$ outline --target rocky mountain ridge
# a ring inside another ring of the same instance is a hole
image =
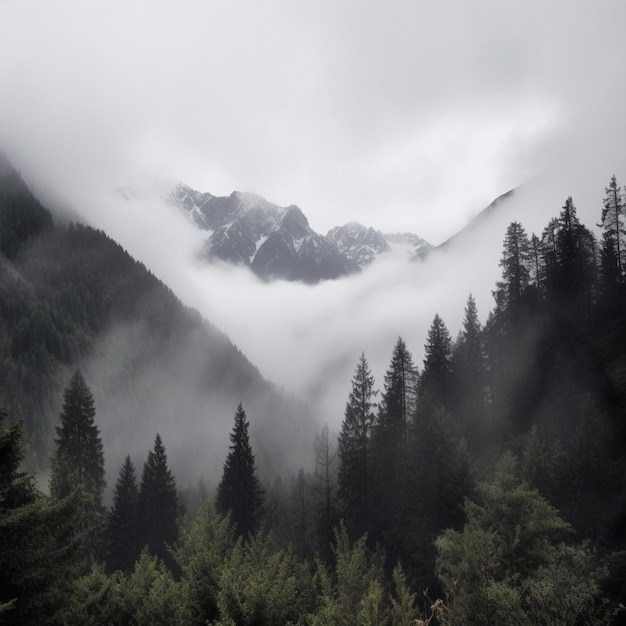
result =
[[[227,196],[215,196],[207,192],[199,192],[184,184],[177,184],[168,193],[167,202],[182,212],[200,229],[208,233],[201,254],[206,259],[248,266],[255,274],[264,280],[278,279],[300,281],[311,284],[356,273],[381,255],[402,248],[415,257],[431,245],[412,233],[388,235],[354,222],[333,228],[324,236],[314,231],[300,208],[295,205],[280,207],[253,193],[236,191]]]

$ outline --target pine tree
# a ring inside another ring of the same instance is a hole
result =
[[[415,416],[417,391],[417,369],[413,364],[412,357],[403,340],[399,338],[394,348],[390,367],[385,377],[385,386],[372,436],[372,449],[374,458],[373,471],[370,539],[374,542],[382,542],[387,549],[392,563],[398,559],[406,546],[405,526],[411,513],[408,509],[412,497],[409,492],[410,465],[408,451],[409,447],[410,425]]]
[[[338,443],[339,455],[339,467],[338,484],[345,522],[353,537],[358,538],[367,530],[371,496],[372,453],[371,444],[372,430],[375,420],[375,401],[374,379],[365,355],[361,354],[352,382],[352,387],[346,407]]]
[[[605,303],[616,302],[621,286],[625,283],[626,265],[626,195],[622,197],[621,188],[617,184],[616,177],[612,176],[609,187],[605,189],[605,195],[601,217],[602,238],[601,257],[600,267],[602,284],[602,292]]]
[[[168,467],[166,451],[161,438],[158,433],[155,439],[154,448],[149,453],[143,468],[139,497],[139,514],[142,543],[148,546],[150,552],[163,559],[167,564],[171,564],[171,558],[167,547],[173,545],[177,537],[177,518],[179,513],[178,498],[175,480],[171,471]]]
[[[556,234],[557,256],[556,275],[554,281],[554,295],[553,299],[558,309],[563,313],[562,318],[570,321],[573,325],[578,327],[590,317],[591,308],[595,300],[595,239],[592,233],[581,224],[577,216],[577,210],[570,195],[566,200],[558,219],[558,230]]]
[[[234,524],[239,535],[246,536],[254,533],[259,527],[261,518],[263,501],[263,491],[256,474],[255,458],[250,445],[248,432],[249,426],[245,411],[240,403],[235,414],[233,430],[230,435],[231,444],[224,466],[222,478],[218,486],[216,501],[216,507],[219,513],[224,515],[230,512]]]
[[[508,453],[500,462],[493,481],[480,486],[479,502],[465,501],[466,522],[462,531],[448,529],[436,539],[438,573],[446,592],[449,623],[490,625],[511,624],[546,624],[609,623],[599,601],[602,593],[601,582],[606,574],[588,544],[570,545],[566,542],[572,529],[540,494],[518,478],[513,457]]]
[[[386,372],[384,390],[375,429],[378,439],[389,440],[396,455],[407,441],[409,423],[414,414],[416,406],[418,373],[410,353],[403,339],[399,337],[393,351],[390,367]]]
[[[480,443],[484,438],[484,420],[487,409],[487,400],[486,389],[487,385],[486,354],[482,329],[478,316],[475,300],[470,293],[466,306],[462,329],[459,339],[454,347],[453,360],[453,392],[455,401],[454,412],[463,422],[465,426],[464,433],[475,443]]]
[[[435,405],[445,406],[448,400],[447,396],[449,389],[451,374],[452,346],[451,340],[448,330],[440,316],[436,314],[429,330],[425,351],[424,365],[420,381],[420,392],[422,397]]]
[[[620,284],[624,281],[624,274],[626,270],[626,212],[625,199],[622,197],[620,185],[618,187],[615,175],[613,175],[608,188],[605,188],[605,195],[601,217],[601,225],[605,242],[611,242],[614,250],[617,278]]]
[[[114,490],[113,506],[108,517],[108,538],[109,542],[108,559],[108,565],[113,570],[120,570],[126,573],[131,571],[135,562],[139,557],[141,549],[141,539],[139,535],[139,493],[134,465],[131,460],[130,456],[127,456],[119,474]]]
[[[519,222],[514,221],[507,227],[503,247],[503,253],[499,264],[502,269],[502,280],[496,283],[496,290],[494,294],[498,308],[515,317],[521,314],[522,298],[530,280],[530,244],[525,230]]]
[[[0,408],[0,623],[5,624],[36,624],[51,623],[52,616],[67,600],[68,586],[77,575],[82,564],[82,545],[81,520],[83,508],[83,494],[80,488],[75,490],[67,497],[60,499],[45,496],[36,490],[34,477],[20,469],[25,455],[21,422],[6,427],[4,423],[8,416],[7,411]]]
[[[104,524],[105,509],[102,504],[102,496],[105,485],[103,446],[99,430],[95,422],[95,407],[92,394],[81,372],[77,368],[64,392],[64,400],[60,416],[61,426],[57,428],[56,453],[53,459],[50,483],[51,494],[58,499],[68,497],[75,486],[83,487],[86,495],[84,517],[88,558],[93,561],[98,559],[102,550],[102,535]]]

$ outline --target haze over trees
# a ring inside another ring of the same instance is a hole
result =
[[[404,339],[397,338],[380,390],[363,353],[358,357],[352,381],[346,381],[346,406],[336,447],[327,427],[318,434],[316,468],[262,482],[243,399],[237,407],[221,476],[212,476],[216,492],[180,493],[166,453],[167,438],[156,435],[139,477],[129,455],[120,466],[108,513],[103,502],[105,448],[100,437],[98,408],[86,378],[76,366],[101,336],[107,314],[121,315],[101,268],[113,260],[136,271],[135,286],[151,280],[98,231],[76,225],[59,230],[35,202],[20,204],[19,177],[0,195],[0,262],[0,362],[5,374],[1,399],[12,406],[0,411],[0,608],[2,623],[279,624],[511,624],[624,624],[626,529],[626,329],[622,313],[626,297],[623,262],[623,193],[613,177],[598,208],[604,234],[600,243],[580,221],[570,197],[540,235],[528,235],[520,222],[512,222],[504,235],[500,279],[494,287],[494,306],[482,326],[474,298],[469,294],[456,340],[438,313],[424,333],[424,360],[418,367]],[[172,320],[189,315],[163,294],[155,297],[170,313],[145,306],[141,315],[157,315],[154,328],[172,348],[186,336]],[[60,251],[70,249],[91,269],[90,284],[76,267],[72,279],[55,278],[55,296],[44,287],[51,259],[67,269]],[[54,425],[56,431],[49,496],[39,491],[33,471]],[[48,404],[56,376],[60,408],[53,422],[36,417]],[[240,374],[240,362],[227,351],[226,370],[213,374],[223,382]],[[254,376],[244,367],[242,377],[257,390]],[[25,429],[35,451],[27,452],[22,436]],[[153,355],[164,349],[157,341],[146,349]],[[38,288],[25,287],[23,274]],[[31,381],[43,381],[44,393]]]

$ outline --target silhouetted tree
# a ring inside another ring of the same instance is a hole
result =
[[[614,252],[614,260],[616,267],[616,278],[619,283],[623,283],[626,266],[626,211],[625,200],[617,183],[615,175],[613,175],[608,188],[605,188],[605,195],[601,217],[601,224],[605,244],[611,244]]]
[[[177,490],[174,477],[168,466],[166,451],[161,438],[158,433],[155,439],[154,448],[149,453],[143,468],[139,497],[139,514],[141,534],[143,544],[148,546],[149,551],[162,559],[171,566],[171,558],[167,548],[173,545],[177,537],[177,519],[179,511]]]
[[[568,197],[558,219],[558,229],[556,233],[556,263],[553,269],[555,273],[553,278],[550,282],[553,286],[552,300],[564,321],[568,321],[572,327],[579,327],[590,319],[592,305],[595,301],[595,239],[592,233],[581,224],[578,218],[576,208],[571,197]]]
[[[420,380],[420,393],[426,401],[436,405],[443,406],[447,404],[452,367],[452,344],[448,330],[440,316],[436,314],[429,330],[425,350],[424,364]]]
[[[385,384],[377,417],[372,436],[373,468],[371,519],[371,540],[383,543],[389,552],[390,562],[395,562],[406,547],[405,527],[410,513],[409,507],[411,499],[409,492],[410,463],[409,450],[410,426],[415,416],[417,391],[417,369],[404,341],[399,337],[394,348],[390,366],[385,377]]]
[[[605,305],[619,306],[619,297],[621,293],[621,289],[625,281],[626,263],[626,195],[622,196],[621,189],[617,184],[616,177],[612,176],[609,187],[605,189],[605,195],[601,217],[602,239],[600,258],[601,288],[603,299]]]
[[[386,373],[383,392],[375,427],[376,438],[380,444],[391,446],[389,452],[397,456],[406,442],[408,435],[408,425],[414,414],[416,406],[418,371],[403,339],[399,337],[394,348],[390,366]]]
[[[67,600],[69,585],[83,564],[81,522],[83,510],[83,489],[77,488],[66,497],[59,499],[43,495],[36,490],[34,476],[20,470],[24,455],[22,428],[20,422],[6,427],[7,412],[0,407],[0,623],[5,624],[37,624],[50,623],[54,614]]]
[[[95,561],[101,556],[105,514],[105,510],[102,504],[102,496],[105,485],[103,446],[99,430],[95,422],[95,407],[92,394],[81,372],[77,368],[64,392],[62,410],[60,414],[61,426],[57,428],[56,453],[53,459],[50,483],[51,494],[60,499],[68,496],[75,487],[79,486],[83,488],[86,495],[84,515],[83,519],[85,526],[87,555],[90,560]]]
[[[263,490],[256,474],[255,458],[249,440],[248,430],[249,426],[245,411],[240,403],[235,414],[233,430],[230,435],[231,444],[224,466],[222,478],[217,488],[216,507],[218,512],[224,515],[230,512],[232,520],[239,535],[245,536],[252,534],[259,528],[263,503]]]
[[[522,298],[530,280],[530,244],[525,230],[519,222],[514,221],[508,227],[505,234],[502,257],[499,264],[502,269],[502,280],[496,283],[496,290],[494,294],[497,306],[503,311],[507,312],[509,316],[519,316],[522,308]]]
[[[464,425],[464,432],[477,444],[484,436],[483,428],[486,409],[486,387],[487,383],[486,362],[486,357],[482,330],[475,301],[471,293],[467,301],[463,323],[462,330],[453,351],[453,392],[455,399],[455,412]]]
[[[127,573],[131,571],[135,562],[139,557],[141,549],[141,538],[139,532],[139,493],[134,465],[131,460],[130,456],[127,456],[121,469],[114,490],[113,505],[108,517],[108,538],[109,542],[108,559],[108,565],[113,570],[120,570]]]
[[[374,379],[365,355],[361,353],[352,382],[352,386],[346,406],[338,443],[339,461],[338,490],[342,506],[342,513],[348,529],[354,538],[358,538],[367,530],[371,496],[372,468],[372,452],[371,445],[372,431],[375,421],[375,401]]]

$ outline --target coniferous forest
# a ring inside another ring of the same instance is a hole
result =
[[[261,481],[249,433],[248,400],[255,392],[269,394],[254,368],[195,313],[183,307],[161,283],[102,233],[82,224],[58,224],[27,190],[18,173],[4,164],[0,189],[0,464],[0,622],[10,624],[217,624],[221,625],[596,624],[626,623],[626,256],[626,197],[614,176],[598,201],[599,240],[578,218],[574,199],[567,198],[541,233],[529,235],[517,220],[505,230],[500,264],[501,278],[493,287],[494,305],[483,326],[474,298],[468,293],[462,325],[455,338],[439,315],[424,330],[424,360],[417,364],[402,337],[393,344],[384,380],[376,381],[364,353],[356,362],[338,439],[323,428],[315,440],[316,469]],[[220,367],[205,373],[204,382],[242,388],[241,404],[231,407],[231,431],[225,463],[215,493],[181,491],[168,462],[168,440],[155,431],[145,443],[147,457],[127,457],[113,475],[111,504],[105,503],[105,454],[94,395],[80,363],[102,343],[104,330],[133,316],[148,318],[153,337],[123,374],[130,386],[143,366],[176,344],[212,332],[208,345],[223,356]]]

